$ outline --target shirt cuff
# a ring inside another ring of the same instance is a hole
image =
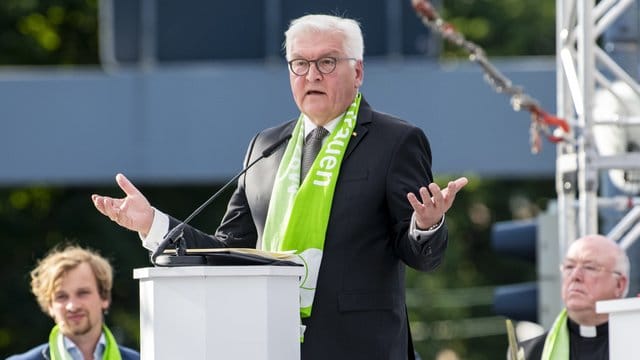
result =
[[[410,223],[409,234],[410,238],[414,240],[419,241],[428,238],[441,228],[441,227],[444,222],[445,218],[444,214],[438,225],[427,230],[421,230],[417,228],[415,216],[415,212],[413,212]]]
[[[155,251],[158,247],[169,230],[169,216],[155,208],[154,208],[154,215],[151,227],[149,232],[145,238],[139,232],[139,236],[142,241],[142,246],[147,249],[151,251]]]

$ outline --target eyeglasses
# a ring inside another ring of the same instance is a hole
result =
[[[606,268],[601,265],[593,263],[579,263],[567,262],[560,265],[560,270],[563,276],[566,277],[572,274],[575,270],[582,269],[587,275],[592,276],[596,276],[604,272],[609,273],[620,276],[622,275],[620,271],[604,269]]]
[[[288,62],[290,69],[295,75],[302,76],[306,75],[309,71],[311,63],[315,63],[317,69],[320,73],[324,74],[328,74],[332,73],[335,69],[338,61],[347,60],[357,60],[356,58],[352,58],[344,57],[340,58],[332,57],[323,57],[315,60],[299,59],[294,59]]]

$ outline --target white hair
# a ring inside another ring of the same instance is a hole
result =
[[[303,16],[293,20],[285,34],[285,41],[284,45],[286,53],[287,60],[290,60],[291,44],[296,37],[303,34],[314,33],[340,33],[343,37],[343,50],[348,57],[352,57],[361,60],[363,59],[364,47],[363,37],[360,25],[356,20],[330,15],[315,14]]]

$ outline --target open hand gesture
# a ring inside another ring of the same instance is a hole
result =
[[[452,205],[458,191],[468,183],[467,177],[461,177],[448,183],[447,187],[441,190],[435,182],[428,185],[428,189],[425,187],[420,187],[419,192],[421,199],[418,199],[414,193],[407,193],[408,200],[413,208],[415,213],[416,224],[418,228],[423,230],[439,223],[446,212]]]
[[[93,194],[91,197],[94,204],[98,211],[112,220],[121,226],[140,233],[145,236],[150,230],[154,215],[154,210],[144,195],[122,174],[116,174],[116,181],[119,187],[123,190],[126,195],[124,198],[114,198]]]

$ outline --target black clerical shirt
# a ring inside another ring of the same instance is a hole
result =
[[[568,323],[570,339],[570,360],[609,360],[608,322],[597,326],[593,330],[593,327],[582,327],[568,318]]]
[[[567,320],[570,340],[570,360],[609,360],[608,322],[595,327],[582,327],[570,319]],[[524,350],[526,360],[539,360],[541,358],[544,345],[548,332],[532,339],[526,340],[520,343]]]

